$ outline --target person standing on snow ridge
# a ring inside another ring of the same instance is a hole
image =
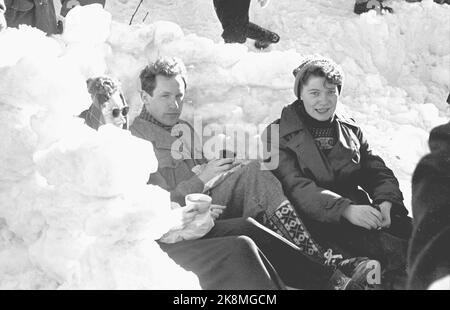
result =
[[[81,6],[93,4],[98,3],[96,4],[101,4],[104,8],[106,0],[61,0],[61,4],[62,4],[60,11],[60,15],[65,18],[69,11],[73,8],[77,6]],[[58,24],[58,33],[62,33],[63,31],[63,21],[59,19]]]
[[[25,24],[39,29],[47,33],[48,35],[62,33],[62,23],[57,21],[53,0],[6,0],[6,11],[5,16],[8,27],[17,27],[21,24]],[[78,5],[85,5],[97,3],[105,5],[106,0],[61,0],[62,7],[60,12],[62,16],[66,16],[66,15],[70,9]],[[1,3],[0,5],[0,30],[7,27],[6,26],[2,26],[2,15]]]
[[[365,13],[371,10],[377,10],[375,11],[379,14],[388,13],[394,13],[394,10],[390,7],[385,6],[382,4],[385,0],[355,0],[354,13],[359,14]],[[450,0],[435,0],[433,1],[439,4],[450,4]],[[406,0],[406,2],[420,2],[423,0]]]
[[[97,3],[102,5],[104,8],[106,0],[61,0],[62,7],[61,8],[60,12],[61,16],[65,17],[67,14],[73,7],[81,5],[81,6],[93,4]]]
[[[57,23],[54,5],[52,0],[5,0],[6,10],[5,16],[8,27],[17,27],[21,24],[26,24],[41,30],[49,35],[57,33]]]
[[[383,0],[355,0],[354,13],[359,14],[365,13],[371,10],[375,10],[378,14],[388,13],[392,13],[394,12],[392,8],[383,5]]]
[[[439,4],[450,4],[450,0],[435,0],[433,1]],[[423,0],[405,0],[408,2],[420,2]]]
[[[278,34],[261,27],[249,21],[249,14],[250,0],[213,0],[216,13],[222,25],[223,31],[222,36],[226,44],[227,43],[245,43],[247,38],[255,40],[255,47],[259,49],[267,48],[270,44],[278,42],[280,38]],[[257,0],[264,9],[268,5],[269,0]]]

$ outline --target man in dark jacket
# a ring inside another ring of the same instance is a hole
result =
[[[412,180],[412,206],[414,217],[414,228],[408,252],[408,281],[407,288],[412,289],[426,289],[435,281],[450,275],[450,158],[450,123],[433,128],[430,134],[429,143],[431,153],[422,158],[415,170]],[[450,283],[446,289],[450,289]]]

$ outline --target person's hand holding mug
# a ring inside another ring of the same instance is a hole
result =
[[[181,208],[175,209],[171,212],[173,212],[172,216],[174,220],[174,226],[184,228],[193,221],[196,216],[196,215],[200,213],[196,210],[183,207]]]
[[[199,214],[198,210],[194,208],[190,208],[182,207],[177,203],[175,202],[171,202],[172,206],[172,212],[171,216],[172,224],[174,227],[178,227],[185,228],[188,224],[192,222],[197,214]]]
[[[171,218],[173,227],[181,228],[183,229],[193,221],[194,221],[198,214],[202,214],[210,210],[211,202],[212,200],[210,196],[204,194],[198,193],[186,195],[185,200],[186,206],[180,208],[179,203],[171,202],[172,206],[172,211]]]

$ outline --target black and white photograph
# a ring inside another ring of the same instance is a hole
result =
[[[284,301],[277,291],[289,291],[290,298],[304,290],[450,290],[450,0],[0,0],[0,291],[73,290],[125,290],[166,291],[168,304],[204,307],[216,305],[277,305]]]

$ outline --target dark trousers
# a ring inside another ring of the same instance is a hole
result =
[[[185,269],[194,273],[198,276],[202,289],[217,290],[249,290],[253,289],[262,290],[267,290],[284,289],[284,285],[280,280],[274,269],[252,240],[244,236],[230,236],[196,240],[184,241],[172,244],[159,243],[162,250],[166,252],[175,262]]]
[[[217,221],[215,226],[203,239],[214,238],[221,236],[231,236],[242,235],[251,238],[271,263],[285,284],[292,287],[304,289],[325,289],[334,271],[332,267],[325,266],[314,261],[295,245],[259,223],[253,218],[236,218],[232,219],[222,220]]]
[[[411,218],[405,215],[393,215],[391,218],[391,226],[389,229],[380,231],[376,230],[369,230],[353,225],[346,221],[336,224],[325,223],[305,218],[304,222],[309,231],[321,244],[329,246],[350,257],[365,256],[380,261],[382,269],[385,273],[387,277],[386,281],[391,281],[391,277],[404,277],[406,274],[406,258],[409,238],[411,233],[412,225]]]
[[[213,0],[216,13],[222,25],[223,31],[222,36],[224,40],[228,43],[232,42],[243,43],[245,42],[247,37],[246,34],[249,22],[249,15],[250,0]]]
[[[293,287],[307,289],[325,289],[328,282],[334,270],[314,262],[309,257],[305,256],[299,248],[279,236],[275,233],[258,223],[253,219],[236,218],[227,220],[218,220],[211,231],[200,240],[186,241],[174,244],[161,244],[161,248],[176,262],[186,269],[192,271],[197,274],[203,288],[212,289],[246,289],[253,288],[270,289],[277,288],[273,267],[286,285]],[[269,280],[264,269],[271,275]],[[254,258],[261,257],[260,261]]]

